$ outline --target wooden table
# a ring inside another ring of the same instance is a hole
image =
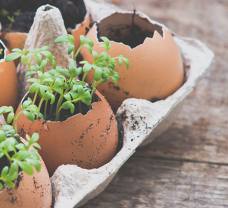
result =
[[[172,127],[149,146],[138,150],[136,154],[125,164],[107,190],[94,200],[83,207],[88,208],[223,208],[228,207],[228,0],[143,0],[135,1],[135,5],[136,9],[141,10],[150,15],[151,17],[164,23],[180,35],[194,37],[206,42],[216,55],[215,61],[209,72],[199,84],[194,93],[186,100],[185,105]],[[133,9],[133,5],[132,1],[122,0],[124,2],[122,6],[126,8]]]

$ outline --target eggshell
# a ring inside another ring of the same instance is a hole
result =
[[[72,35],[74,36],[75,44],[76,48],[78,48],[80,44],[80,36],[82,35],[86,35],[86,34],[90,27],[91,20],[91,16],[87,13],[87,15],[85,17],[83,22],[77,25],[76,25],[75,29],[72,30]]]
[[[44,159],[51,176],[58,166],[65,164],[76,164],[81,167],[90,169],[99,167],[110,161],[116,152],[118,143],[118,136],[117,123],[114,115],[109,105],[102,95],[98,91],[97,94],[100,100],[92,104],[92,109],[84,115],[80,114],[75,115],[62,122],[37,120],[34,122],[29,121],[22,113],[17,120],[17,126],[18,132],[30,134],[32,132],[38,132],[40,136],[39,142],[42,148],[40,152],[41,155]]]
[[[43,162],[42,160],[42,168],[40,172],[36,173],[32,176],[29,176],[24,173],[20,173],[22,174],[18,180],[18,186],[14,189],[3,189],[0,193],[0,208],[51,208],[52,200],[51,184],[49,176],[46,168]]]
[[[184,80],[184,73],[183,64],[180,51],[173,38],[171,32],[167,29],[151,21],[147,18],[139,15],[135,15],[134,24],[152,34],[153,32],[153,37],[146,37],[143,43],[133,48],[121,42],[117,42],[110,39],[110,34],[119,28],[119,33],[126,33],[123,29],[125,25],[132,25],[132,13],[118,13],[116,12],[100,21],[92,27],[87,36],[92,39],[95,43],[94,49],[99,52],[105,50],[101,47],[101,43],[98,39],[98,31],[101,36],[107,36],[111,41],[111,49],[109,54],[114,57],[121,54],[129,59],[130,66],[127,70],[125,66],[117,67],[116,69],[120,75],[118,86],[115,86],[109,82],[99,86],[98,89],[107,99],[115,111],[126,98],[139,98],[151,100],[163,99],[175,92],[182,84]],[[85,60],[92,61],[92,57],[87,50],[83,50],[82,54]],[[91,81],[92,77],[91,75],[88,80]]]
[[[115,4],[120,4],[121,2],[121,0],[112,0],[112,3]]]
[[[16,105],[17,97],[17,81],[16,68],[14,62],[7,62],[3,59],[1,59],[0,62],[0,106],[5,106],[3,105],[10,106],[14,106]],[[7,53],[9,53],[3,43],[0,40],[0,45],[2,45],[5,49],[5,57]]]
[[[24,47],[25,42],[27,37],[27,33],[17,32],[7,32],[9,33],[5,33],[3,37],[4,39],[5,40],[6,40],[8,48],[10,49],[8,50],[11,50],[15,48],[18,48],[23,49]]]

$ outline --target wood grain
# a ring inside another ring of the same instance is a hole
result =
[[[149,158],[141,158],[136,156],[136,157],[129,161],[105,192],[85,207],[92,208],[96,207],[103,208],[147,208],[151,207],[156,208],[165,207],[163,208],[177,207],[196,208],[200,207],[211,208],[218,208],[227,207],[228,203],[228,178],[227,174],[228,170],[227,166],[214,165],[170,160],[165,160]]]
[[[150,145],[138,150],[136,154],[128,162],[121,170],[113,182],[104,193],[83,207],[88,208],[186,208],[224,208],[228,207],[228,65],[228,0],[191,0],[187,1],[179,0],[144,0],[138,1],[126,0],[122,0],[124,8],[131,9],[135,8],[145,12],[153,18],[162,22],[178,34],[197,38],[207,43],[210,48],[214,50],[216,57],[215,61],[209,72],[199,84],[194,92],[185,102],[185,104],[177,119],[171,128]]]

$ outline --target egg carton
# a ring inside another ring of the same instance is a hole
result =
[[[93,169],[89,170],[81,168],[75,165],[62,165],[57,169],[51,179],[52,183],[54,204],[54,208],[68,208],[79,207],[102,192],[108,185],[121,167],[135,152],[138,147],[149,144],[158,136],[168,129],[181,107],[185,99],[193,90],[196,86],[199,80],[206,72],[212,62],[214,55],[212,51],[204,44],[199,41],[194,39],[181,37],[174,34],[174,38],[181,51],[185,65],[186,79],[184,83],[177,91],[167,98],[153,103],[146,100],[130,98],[124,101],[118,110],[116,116],[122,129],[122,147],[110,162],[103,166],[97,169]],[[30,48],[38,47],[51,44],[51,49],[64,63],[68,63],[68,58],[62,56],[62,51],[66,51],[66,46],[60,46],[63,48],[54,48],[53,41],[56,37],[62,34],[67,34],[65,29],[61,14],[58,9],[54,7],[50,10],[44,10],[45,6],[41,6],[38,10],[32,27],[28,35],[25,47]],[[119,9],[107,4],[100,4],[95,1],[86,0],[87,8],[92,16],[93,20],[97,21]],[[154,21],[157,24],[161,24]],[[142,13],[141,15],[145,17]]]

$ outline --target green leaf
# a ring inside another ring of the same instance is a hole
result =
[[[68,54],[71,54],[74,50],[75,46],[72,44],[71,43],[68,47]]]
[[[102,72],[103,72],[101,68],[97,67],[95,69],[94,75],[94,79],[95,81],[99,81],[102,77]]]
[[[22,53],[22,50],[18,48],[14,48],[13,50],[12,48],[12,52],[16,52],[20,54]]]
[[[68,42],[74,45],[74,36],[69,34],[68,35]]]
[[[32,102],[31,98],[29,98],[23,102],[22,106],[24,109],[28,107],[32,104]]]
[[[84,64],[83,68],[83,72],[86,73],[87,73],[92,69],[92,65],[89,63],[85,63],[87,64]]]
[[[70,59],[69,65],[69,69],[70,75],[73,79],[74,78],[77,76],[77,68],[76,63],[74,59]]]
[[[66,110],[70,110],[71,114],[73,114],[75,110],[75,108],[74,104],[69,101],[66,101],[62,104],[62,108]]]
[[[124,58],[124,62],[127,68],[129,68],[129,59],[128,58]]]
[[[0,108],[0,115],[1,115],[13,112],[13,110],[14,112],[13,107],[9,106],[3,106],[1,107]]]
[[[101,37],[102,42],[103,40],[103,47],[106,51],[110,50],[111,47],[110,42],[108,38],[103,36],[104,37]]]
[[[22,55],[21,58],[21,62],[23,65],[27,65],[29,63],[30,59],[28,55]]]
[[[14,115],[15,117],[14,112],[10,112],[7,116],[7,122],[8,124],[12,124],[14,119]]]
[[[23,110],[23,114],[31,121],[34,121],[35,119],[35,115],[33,113],[26,110]]]
[[[6,139],[6,135],[4,131],[2,130],[0,130],[0,142],[4,141]]]
[[[18,172],[19,172],[17,163],[15,162],[11,164],[8,175],[8,178],[12,181],[16,180],[18,177]]]
[[[62,43],[70,41],[68,39],[68,35],[62,35],[60,36],[55,39],[55,43]]]
[[[34,143],[36,144],[33,144],[33,148],[40,149],[41,149],[41,147],[38,143]]]
[[[119,74],[116,72],[115,71],[112,77],[112,80],[116,85],[119,79]]]
[[[11,189],[15,187],[15,181],[18,177],[20,171],[22,171],[30,175],[32,175],[34,171],[32,170],[34,169],[38,171],[41,169],[40,158],[37,151],[40,147],[38,143],[37,143],[39,136],[37,133],[34,133],[31,138],[29,137],[28,141],[24,143],[20,143],[19,135],[17,133],[15,129],[12,125],[6,124],[2,124],[0,127],[0,159],[4,158],[5,163],[1,164],[2,166],[0,176],[0,190],[6,187]],[[14,117],[14,112],[12,107],[4,106],[0,108],[1,113],[3,114],[7,113],[7,119],[8,123],[13,123]],[[26,104],[26,100],[22,105],[22,107],[27,105],[27,112],[29,112],[35,116],[39,113],[36,106],[31,104],[31,100],[29,97]]]
[[[3,188],[4,190],[4,186],[0,180],[0,192]]]
[[[86,43],[86,37],[83,35],[81,35],[80,38],[80,44],[83,45]]]
[[[124,59],[123,55],[119,55],[118,58],[118,64],[121,65],[123,64],[123,57]]]
[[[93,41],[89,38],[85,36],[81,35],[80,38],[80,45],[82,46],[86,46],[91,49],[92,49],[94,45]]]
[[[82,67],[77,67],[76,70],[77,78],[80,74],[81,76],[82,71]]]
[[[21,57],[21,53],[17,52],[12,52],[14,53],[10,53],[10,54],[6,56],[5,60],[8,62],[14,61],[15,60]]]
[[[38,142],[39,138],[39,134],[37,133],[33,133],[31,137],[31,142],[34,143]]]
[[[41,63],[42,59],[42,55],[39,53],[35,53],[34,55],[36,60],[39,66]]]
[[[32,165],[29,164],[25,162],[20,162],[19,164],[22,170],[29,175],[33,175],[33,169]]]
[[[1,177],[4,178],[6,178],[8,174],[9,170],[9,167],[7,166],[3,168],[1,173]]]
[[[23,150],[25,147],[26,146],[22,143],[20,143],[16,145],[16,148],[19,150]]]

